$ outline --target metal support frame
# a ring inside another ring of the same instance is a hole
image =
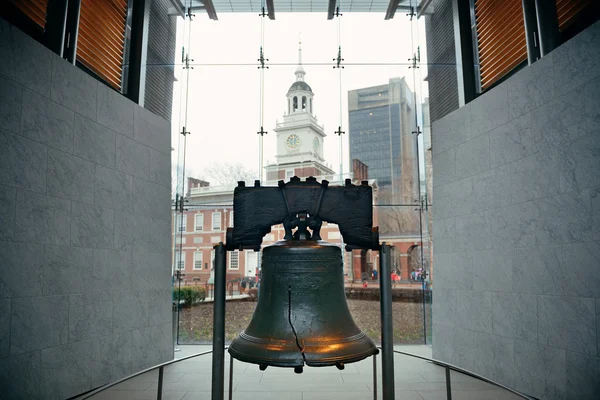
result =
[[[160,366],[159,369],[158,381],[157,396],[157,400],[161,400],[162,398],[163,384],[164,370],[164,366]]]
[[[222,242],[214,246],[215,252],[214,299],[213,338],[212,377],[212,381],[211,400],[223,400],[224,396],[224,383],[225,329],[225,298],[226,264],[226,251],[225,246]]]
[[[229,397],[228,395],[229,400],[232,400],[233,394],[232,395],[233,387],[233,371],[234,365],[233,367],[234,359],[234,358],[230,356],[230,365],[229,384]]]
[[[373,387],[374,397],[373,395],[374,400],[377,400],[377,354],[375,354],[371,357],[373,357]]]
[[[81,0],[68,1],[66,24],[65,25],[65,32],[66,40],[64,41],[63,58],[75,66],[76,61],[76,57],[78,34]]]
[[[528,64],[530,65],[540,58],[539,37],[535,7],[535,0],[522,0],[522,5],[523,11],[526,40],[528,59]]]
[[[474,25],[472,25],[472,8],[469,1],[456,0],[452,0],[452,6],[456,59],[456,68],[458,88],[459,106],[463,106],[473,100],[477,97],[479,78],[475,70],[476,65],[475,60],[476,49],[473,47],[477,40],[473,36]]]
[[[386,20],[393,19],[396,11],[398,9],[399,3],[400,0],[390,0],[389,4],[388,5],[384,19]]]
[[[451,382],[450,369],[446,364],[445,369],[446,383],[447,399],[448,400],[452,400]]]
[[[272,0],[266,0],[267,9],[267,13],[270,20],[275,20],[275,16],[274,1]]]
[[[380,247],[379,267],[380,283],[380,300],[382,355],[382,400],[393,400],[395,393],[394,370],[393,327],[391,281],[391,246],[383,242]]]
[[[126,96],[133,101],[143,107],[144,102],[147,56],[148,28],[150,1],[142,0],[133,0],[132,12],[131,35],[129,57],[129,68],[128,72]]]
[[[327,18],[328,20],[332,20],[334,16],[337,2],[337,0],[329,0],[328,5],[328,14]]]
[[[539,40],[540,56],[543,57],[561,44],[561,39],[559,29],[556,3],[555,1],[541,0],[535,0],[535,6],[537,17],[537,23],[539,35]]]

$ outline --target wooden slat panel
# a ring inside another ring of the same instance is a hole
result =
[[[581,12],[589,5],[591,4],[592,0],[556,0],[559,28],[561,32],[568,28],[574,21],[574,17],[575,17]]]
[[[527,51],[522,6],[522,0],[475,0],[475,12],[477,39],[482,90],[485,90],[519,64],[527,59]]]
[[[77,51],[77,60],[104,79],[116,89],[121,90],[121,79],[124,51],[127,10],[127,0],[81,0],[81,5]]]
[[[33,21],[39,26],[43,29],[45,28],[47,7],[48,0],[11,0],[15,6],[19,9]]]

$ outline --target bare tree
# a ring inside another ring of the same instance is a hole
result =
[[[398,180],[395,187],[389,186],[385,186],[379,189],[377,201],[378,221],[380,233],[385,234],[394,234],[398,235],[405,234],[413,234],[418,233],[420,229],[419,222],[418,197],[416,194],[416,184],[405,180],[402,181]]]
[[[239,181],[244,181],[251,182],[257,179],[257,174],[244,166],[242,163],[215,163],[204,170],[205,174],[212,179],[208,180],[217,185],[226,185],[233,186]]]
[[[186,168],[184,176],[183,171],[183,167],[179,165],[171,165],[171,198],[174,199],[177,193],[184,195],[187,193],[187,178],[192,177],[200,179],[204,179],[197,174],[189,168]]]

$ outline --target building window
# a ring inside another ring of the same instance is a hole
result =
[[[179,270],[184,270],[185,268],[185,252],[176,252],[176,268]]]
[[[215,250],[212,250],[211,253],[211,269],[214,269],[215,263]]]
[[[229,269],[236,270],[240,269],[239,268],[239,253],[236,249],[236,251],[233,251],[229,252]]]
[[[177,216],[178,222],[179,222],[178,231],[181,232],[185,232],[187,227],[187,216],[184,214],[180,215],[182,216]]]
[[[203,254],[201,251],[198,251],[194,252],[194,265],[193,269],[197,270],[201,270],[202,269],[203,259]]]
[[[527,60],[527,51],[524,22],[522,1],[516,0],[507,0],[500,2],[493,0],[474,0],[474,12],[476,35],[476,41],[480,70],[480,84],[482,90],[486,90],[513,69]]]
[[[203,231],[204,217],[205,216],[201,213],[195,215],[195,231]]]
[[[234,221],[234,213],[232,210],[230,213],[229,227],[233,227]]]
[[[288,179],[294,176],[294,170],[292,169],[287,169],[286,172],[286,179]]]
[[[220,242],[221,241],[221,237],[219,236],[212,236],[211,239],[211,243],[215,244]]]
[[[221,213],[219,212],[213,212],[212,215],[212,230],[221,230]]]
[[[203,243],[203,237],[194,237],[193,239],[193,243],[197,244],[202,243]]]
[[[100,77],[115,89],[120,91],[122,87],[122,78],[125,55],[126,29],[128,9],[128,0],[122,0],[100,1],[88,0],[81,1],[76,60]]]
[[[294,96],[293,99],[293,112],[295,112],[298,108],[298,100],[297,96]]]

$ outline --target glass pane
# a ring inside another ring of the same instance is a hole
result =
[[[376,188],[376,220],[383,240],[409,240],[410,246],[398,245],[394,267],[397,271],[396,291],[415,290],[413,327],[398,335],[398,343],[424,343],[430,327],[430,289],[431,249],[429,237],[428,178],[430,139],[423,133],[428,127],[427,71],[422,70],[421,56],[426,54],[424,24],[401,14],[388,23],[382,24],[382,14],[347,13],[341,21],[328,21],[320,14],[278,13],[276,21],[256,19],[254,14],[223,14],[216,23],[200,23],[179,19],[183,65],[176,65],[181,90],[175,94],[173,114],[178,118],[178,132],[192,132],[174,137],[176,153],[176,192],[185,196],[187,210],[179,214],[174,256],[174,269],[183,268],[177,281],[180,310],[178,328],[178,343],[209,343],[212,339],[213,245],[225,239],[225,232],[232,219],[232,192],[238,180],[250,183],[262,175],[262,184],[271,186],[292,176],[316,176],[337,185],[348,177],[357,182],[367,178]],[[376,251],[344,252],[344,270],[349,306],[357,323],[374,339],[379,340],[379,285],[372,272],[378,270],[379,256]],[[256,303],[238,298],[255,299],[260,272],[261,252],[244,251],[227,257],[227,341],[233,339],[249,322]],[[310,115],[319,134],[295,131],[289,127],[302,113]],[[342,239],[335,225],[323,229],[323,239],[342,245]],[[263,247],[283,238],[282,227],[275,227],[263,240]],[[294,97],[291,92],[299,80],[308,85],[312,93]],[[391,46],[380,37],[404,38]],[[366,279],[369,295],[358,293]],[[352,27],[358,25],[370,27],[359,34]],[[226,34],[244,27],[244,36]],[[260,68],[261,53],[267,68]]]

